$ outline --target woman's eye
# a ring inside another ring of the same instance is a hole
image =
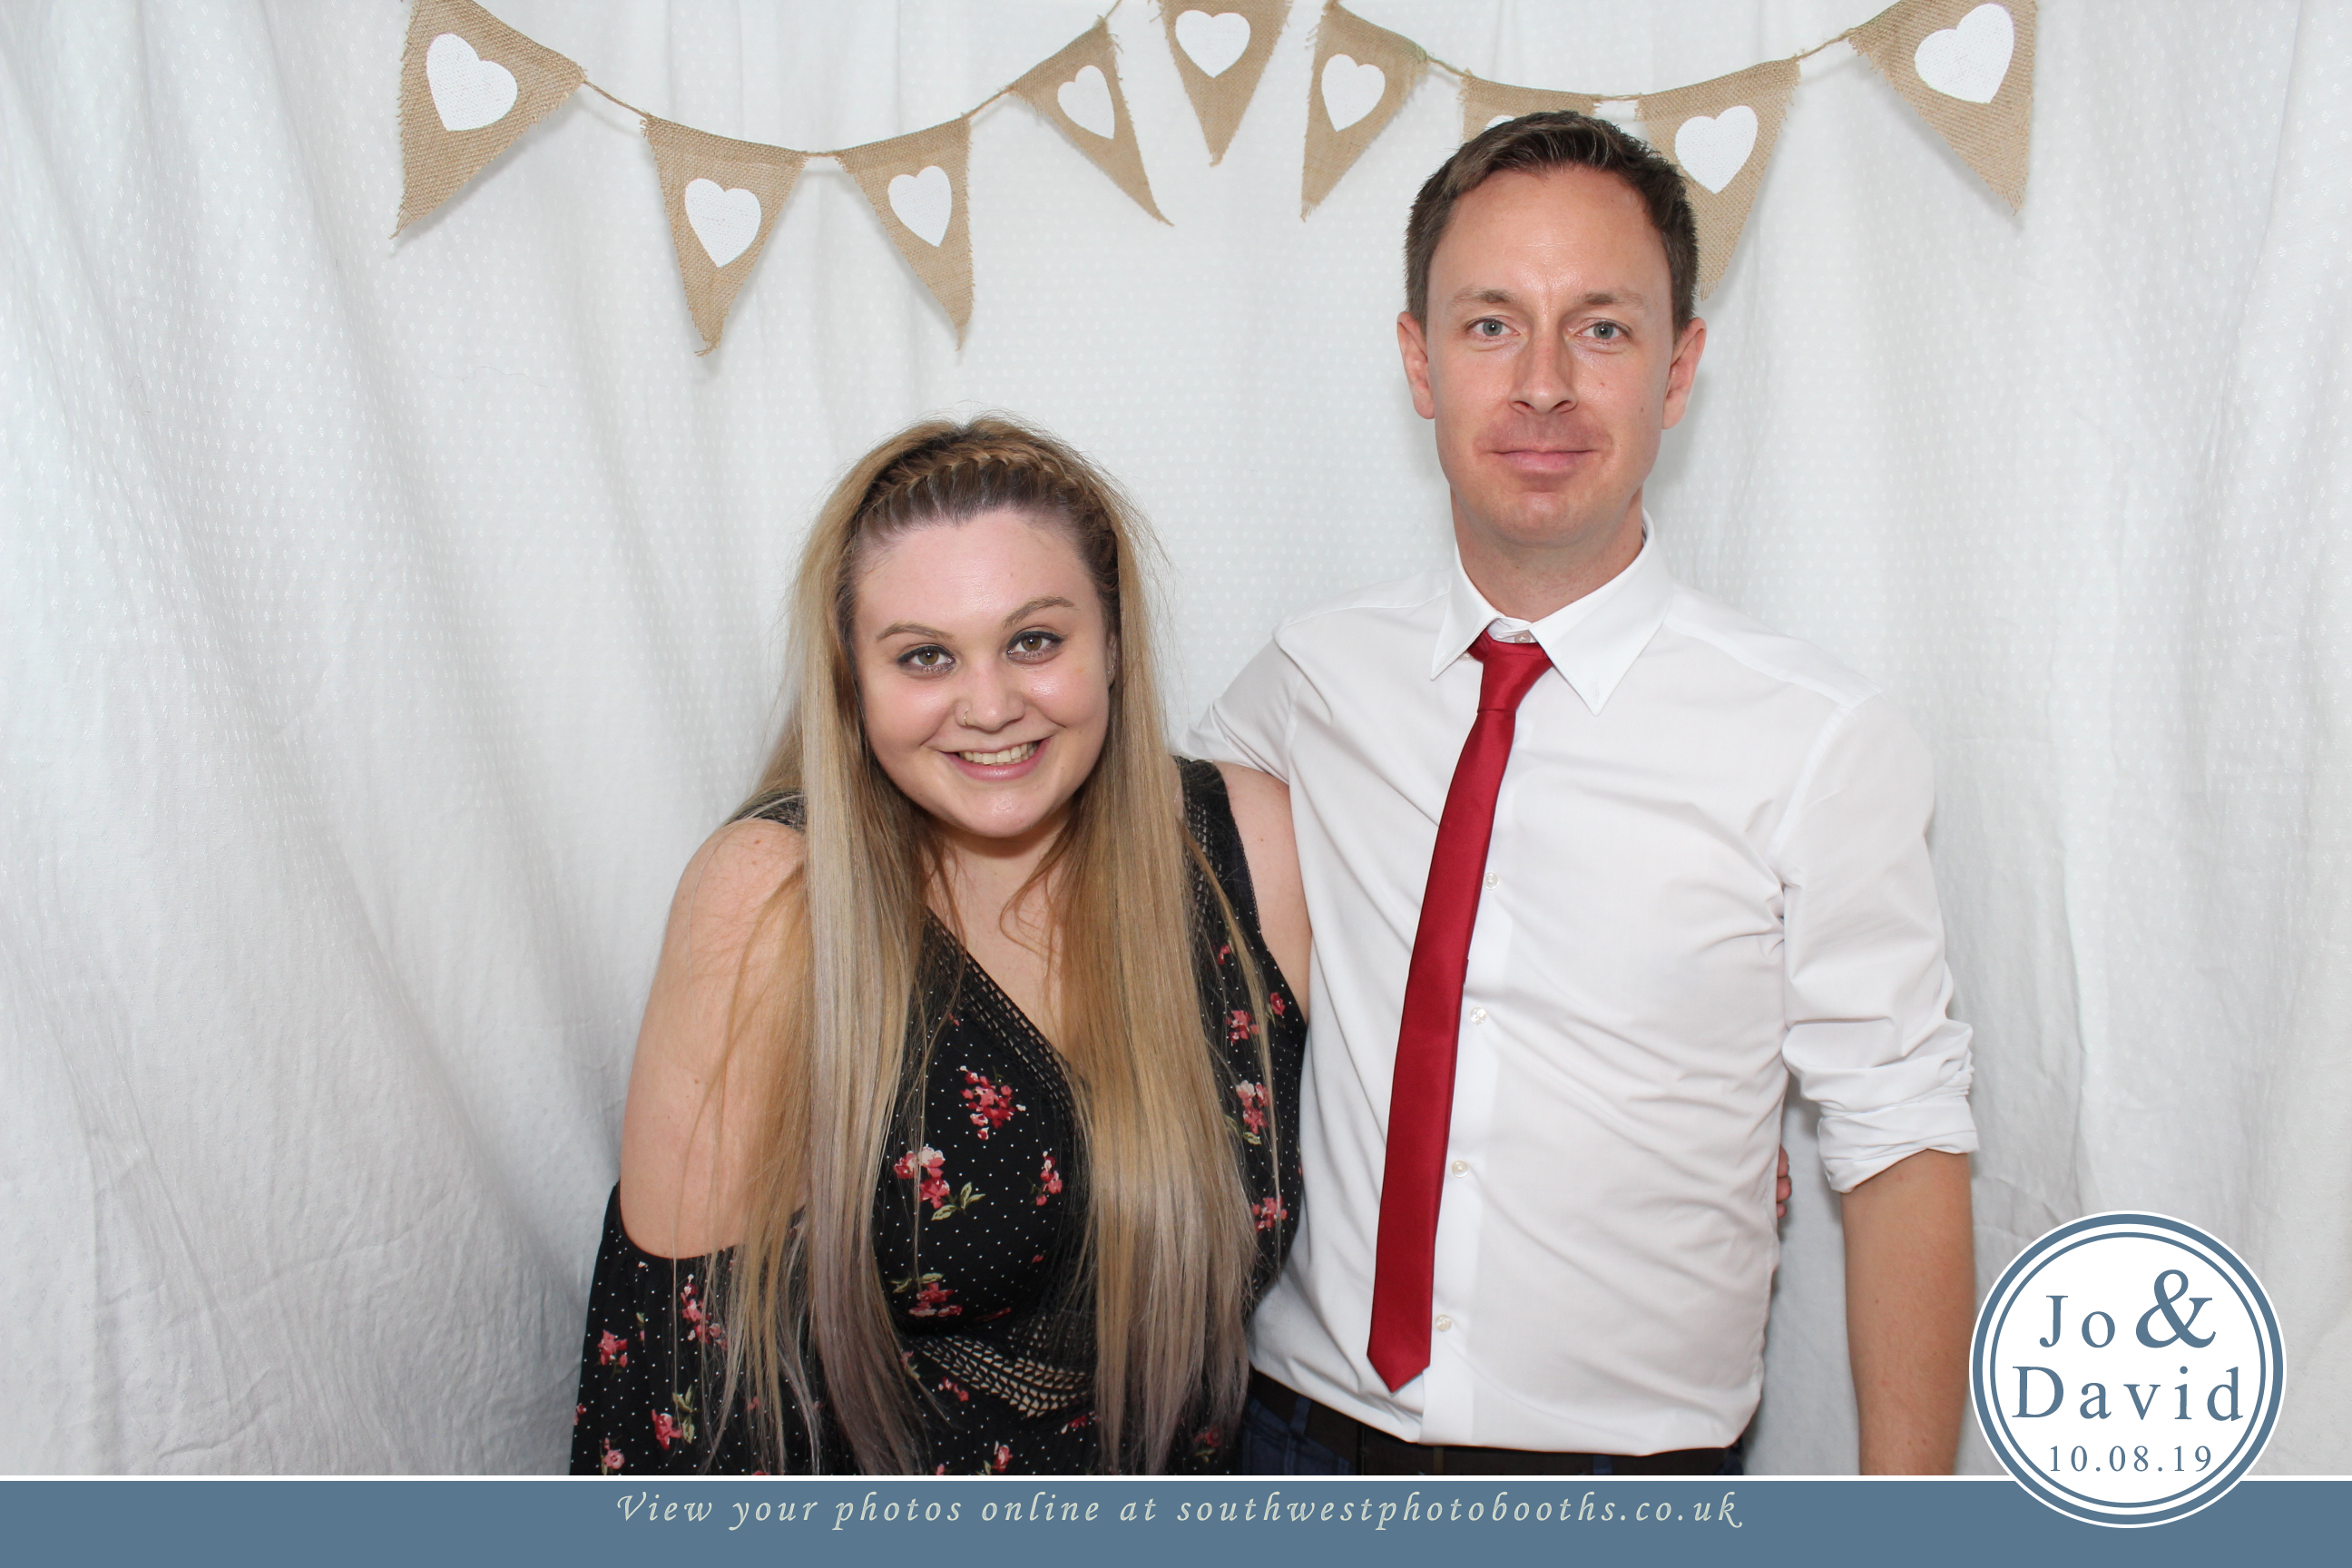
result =
[[[1060,645],[1064,638],[1053,633],[1040,630],[1032,630],[1022,633],[1013,640],[1011,650],[1016,657],[1037,658],[1049,653]]]
[[[946,649],[936,645],[925,645],[909,650],[901,656],[898,661],[903,667],[920,672],[930,672],[945,668],[951,661],[951,657]]]

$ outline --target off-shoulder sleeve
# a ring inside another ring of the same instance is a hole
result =
[[[607,1206],[584,1329],[570,1468],[574,1475],[748,1473],[757,1468],[741,1410],[732,1410],[716,1435],[709,1409],[714,1374],[723,1370],[723,1341],[709,1304],[709,1271],[716,1258],[667,1259],[646,1253],[630,1241],[623,1226],[616,1186]]]

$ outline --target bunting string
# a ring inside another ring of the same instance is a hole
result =
[[[654,160],[689,313],[709,353],[810,160],[832,160],[853,179],[901,257],[940,305],[961,344],[971,319],[974,290],[967,176],[971,121],[1002,99],[1022,99],[1154,220],[1168,222],[1153,197],[1127,101],[1109,21],[1120,0],[1076,38],[954,119],[915,132],[845,149],[799,150],[726,138],[646,113],[589,79],[581,66],[506,26],[474,0],[414,0],[398,93],[404,182],[395,236],[442,206],[527,132],[585,86],[637,119]],[[1390,123],[1433,68],[1457,82],[1465,142],[1507,120],[1546,109],[1603,115],[1637,131],[1684,174],[1698,228],[1702,297],[1721,281],[1762,184],[1805,59],[1842,43],[1850,45],[2014,212],[2023,205],[2028,164],[2038,0],[1900,0],[1869,20],[1800,53],[1687,87],[1622,96],[1484,79],[1326,0],[1314,30],[1301,175],[1301,218],[1310,215]],[[1213,164],[1223,159],[1274,55],[1291,0],[1157,0],[1166,45]]]

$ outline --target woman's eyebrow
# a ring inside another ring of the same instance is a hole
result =
[[[1040,609],[1056,607],[1076,609],[1075,604],[1065,597],[1055,595],[1046,595],[1032,599],[1006,616],[1003,624],[1008,626],[1027,617]]]

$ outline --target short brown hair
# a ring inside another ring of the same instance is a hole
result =
[[[1458,201],[1499,173],[1538,173],[1571,165],[1590,168],[1622,178],[1642,199],[1666,253],[1677,331],[1695,316],[1697,247],[1695,219],[1680,171],[1654,150],[1611,122],[1564,110],[1528,114],[1493,127],[1464,144],[1424,183],[1413,203],[1405,233],[1406,309],[1416,321],[1426,321],[1427,284],[1433,258]]]

